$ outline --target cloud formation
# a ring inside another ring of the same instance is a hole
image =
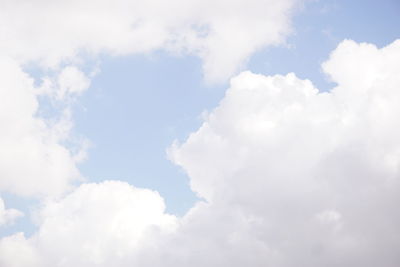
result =
[[[7,266],[136,266],[260,266],[283,267],[306,266],[397,267],[400,261],[399,231],[400,215],[397,206],[400,201],[400,122],[398,118],[400,111],[400,39],[381,49],[369,44],[359,44],[346,39],[332,52],[328,61],[323,64],[324,71],[338,85],[329,92],[319,92],[310,81],[297,78],[295,74],[267,76],[245,72],[232,79],[231,84],[219,106],[209,113],[202,126],[182,144],[176,143],[169,149],[170,158],[188,173],[193,191],[205,200],[198,203],[181,219],[165,213],[163,201],[156,192],[134,188],[125,183],[109,182],[82,185],[72,193],[60,199],[47,202],[39,213],[38,232],[28,239],[21,233],[0,240],[0,266]]]
[[[64,61],[79,62],[83,54],[96,55],[102,53],[118,55],[137,53],[147,53],[161,49],[176,53],[196,55],[202,59],[205,78],[211,82],[219,82],[227,79],[245,64],[251,54],[264,47],[281,43],[290,31],[290,15],[298,0],[284,0],[280,1],[266,0],[235,1],[219,0],[211,2],[198,0],[178,0],[168,1],[152,0],[144,2],[136,0],[68,1],[56,1],[42,0],[33,2],[28,0],[8,1],[3,1],[0,14],[0,51],[0,58],[3,53],[23,63],[34,62],[46,67],[53,67]]]
[[[250,266],[396,266],[400,263],[399,234],[400,213],[397,208],[400,198],[400,113],[400,40],[380,49],[371,44],[360,44],[347,40],[342,42],[323,65],[324,72],[338,85],[329,92],[319,92],[310,81],[297,78],[295,74],[266,76],[245,72],[232,79],[231,86],[217,108],[211,112],[199,130],[191,135],[182,145],[175,144],[170,151],[172,160],[182,166],[190,176],[192,189],[209,202],[209,209],[217,209],[222,213],[240,213],[245,222],[230,233],[240,237],[253,238],[252,246],[258,244],[260,252],[252,255],[261,260]],[[210,243],[221,241],[220,248],[227,248],[226,243],[230,244],[230,234],[221,240],[210,237]],[[225,257],[235,262],[244,256],[230,253]],[[239,251],[242,246],[240,241],[233,246]],[[221,266],[216,260],[212,266]],[[230,225],[236,218],[231,217]]]

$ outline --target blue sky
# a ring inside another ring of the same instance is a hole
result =
[[[396,98],[397,48],[384,49],[400,37],[400,2],[396,0],[374,1],[370,0],[282,1],[282,7],[267,0],[253,0],[248,13],[244,1],[238,1],[231,11],[224,0],[209,11],[197,1],[171,4],[171,14],[155,0],[156,8],[134,1],[120,1],[117,12],[108,16],[108,2],[104,1],[92,14],[91,1],[57,7],[47,2],[30,9],[27,3],[5,5],[4,21],[12,33],[1,31],[0,57],[11,71],[3,75],[4,88],[20,82],[27,88],[18,99],[4,89],[5,109],[0,112],[17,114],[9,120],[4,119],[4,129],[18,129],[10,135],[4,133],[4,151],[17,151],[15,161],[20,170],[12,170],[14,153],[6,152],[0,170],[0,198],[5,204],[5,210],[0,204],[0,266],[102,266],[112,263],[116,252],[121,254],[119,265],[161,266],[165,256],[167,266],[204,266],[202,254],[210,255],[211,266],[234,264],[256,266],[270,260],[273,267],[287,267],[297,261],[308,266],[362,266],[386,255],[386,267],[396,266],[400,260],[393,244],[399,244],[398,233],[392,225],[400,216],[393,206],[398,199],[399,152]],[[310,88],[305,79],[321,92],[327,92],[339,85],[337,92],[327,94],[334,100],[304,100],[295,93],[298,89],[306,95]],[[358,88],[376,88],[375,79],[366,86],[359,76],[369,80],[376,73],[382,93],[359,93]],[[387,110],[375,116],[376,107],[360,104],[357,99],[381,100]],[[42,14],[52,14],[54,8],[69,24],[49,15],[56,26],[45,26],[41,20]],[[75,153],[83,140],[88,144],[87,157],[81,162],[75,162]],[[357,239],[364,234],[357,227],[374,211],[379,218],[365,226],[366,240]],[[11,254],[14,245],[29,255],[18,263]],[[64,238],[69,241],[51,250],[47,244]],[[231,22],[245,25],[232,37]],[[289,107],[300,107],[296,121],[292,119]],[[98,230],[80,235],[103,218]],[[332,179],[321,186],[320,180],[309,180],[319,176]],[[375,248],[374,244],[387,244],[387,253]],[[258,37],[264,26],[271,39]],[[27,23],[15,23],[10,17],[26,18]],[[101,248],[95,236],[110,241]],[[284,94],[277,96],[270,92],[274,85]],[[148,251],[145,242],[153,242],[157,249]],[[127,21],[136,30],[132,33],[124,28]],[[336,117],[351,126],[336,125]],[[16,121],[26,122],[26,134]],[[361,191],[354,195],[346,192],[348,188]],[[141,9],[131,16],[128,11],[135,7]],[[238,74],[246,70],[262,75]],[[275,76],[294,73],[297,78]],[[250,96],[239,90],[256,90]],[[172,247],[163,252],[157,250],[159,246]],[[197,23],[204,23],[205,30],[200,32]],[[157,228],[157,234],[149,234],[151,226]],[[153,252],[161,264],[148,257]],[[386,225],[388,229],[380,233],[375,230]],[[278,253],[274,254],[264,251],[267,246]],[[87,242],[84,250],[75,244]],[[30,87],[27,77],[33,79],[35,85]],[[385,182],[376,182],[377,177],[385,177]],[[265,7],[265,16],[256,10]],[[242,253],[248,255],[229,261]],[[356,206],[362,199],[367,205]],[[328,121],[322,126],[315,121]],[[284,231],[294,236],[285,238]],[[29,26],[30,18],[37,26]],[[376,50],[364,44],[376,45]],[[358,118],[352,120],[346,112]],[[372,251],[370,257],[360,257]],[[139,20],[128,20],[137,15]],[[87,254],[78,254],[88,248]]]

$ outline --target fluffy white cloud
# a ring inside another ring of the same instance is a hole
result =
[[[246,223],[236,226],[230,233],[255,238],[250,244],[260,244],[264,252],[252,254],[255,258],[261,257],[256,266],[265,266],[265,262],[275,266],[398,266],[400,261],[399,236],[400,213],[397,206],[400,201],[400,90],[400,40],[379,50],[372,44],[358,44],[352,41],[343,41],[323,66],[324,71],[338,84],[331,92],[319,92],[310,81],[298,79],[294,74],[271,76],[258,75],[246,72],[233,79],[225,97],[216,109],[209,114],[204,124],[181,145],[176,143],[170,150],[171,158],[185,169],[190,176],[192,189],[211,204],[207,209],[215,209],[224,214],[235,211],[247,219]],[[210,236],[210,243],[220,242],[222,250],[230,238],[228,233],[221,239]],[[234,261],[243,257],[234,253],[226,256]],[[208,229],[220,222],[206,222]],[[235,224],[235,217],[231,216],[230,224]],[[234,248],[241,250],[240,241]],[[250,231],[242,233],[241,227]],[[213,266],[220,266],[218,259]]]
[[[21,233],[2,239],[0,243],[0,266],[109,266],[113,265],[120,266],[128,258],[134,258],[138,251],[145,249],[151,249],[158,246],[156,241],[166,234],[174,232],[177,226],[177,221],[175,217],[164,213],[165,206],[161,197],[155,192],[150,190],[134,188],[126,183],[114,181],[108,181],[98,184],[86,184],[82,185],[66,197],[57,201],[53,200],[46,203],[38,216],[39,230],[33,237],[26,239]],[[25,260],[15,259],[16,254],[28,252]]]
[[[4,225],[13,223],[13,221],[19,217],[23,216],[23,213],[18,210],[14,209],[6,209],[2,198],[0,198],[0,227]]]
[[[68,139],[71,122],[67,115],[60,119],[54,120],[41,118],[38,114],[39,106],[39,94],[57,91],[59,86],[53,86],[49,83],[43,83],[43,86],[36,87],[32,78],[22,70],[14,60],[3,58],[0,63],[0,148],[0,190],[4,190],[25,196],[39,196],[59,194],[67,190],[73,181],[80,179],[80,174],[76,167],[76,160],[73,153],[62,143]],[[62,78],[61,88],[65,87],[66,78]],[[68,90],[73,91],[73,86],[68,84]]]
[[[397,206],[400,200],[400,122],[397,118],[400,113],[400,40],[380,49],[372,45],[343,41],[323,66],[324,70],[338,85],[330,92],[319,92],[310,81],[298,79],[294,74],[266,76],[245,72],[233,79],[226,95],[217,108],[208,115],[203,125],[182,144],[176,143],[169,151],[172,160],[183,167],[190,176],[192,189],[208,202],[200,202],[179,220],[164,213],[164,205],[158,194],[147,190],[135,189],[124,183],[110,182],[83,185],[71,194],[60,200],[47,203],[41,211],[38,231],[31,239],[19,234],[2,239],[0,243],[0,263],[6,266],[103,266],[264,266],[283,267],[306,266],[397,267],[400,261],[400,241],[399,234],[400,214]],[[16,258],[22,252],[24,257]]]
[[[210,81],[222,81],[226,79],[241,67],[252,53],[265,46],[281,43],[290,30],[290,14],[297,0],[283,0],[279,1],[269,0],[237,0],[233,1],[221,0],[211,2],[198,0],[178,0],[168,1],[152,0],[148,1],[128,0],[51,1],[47,0],[32,1],[26,0],[9,1],[3,0],[1,3],[0,16],[0,55],[4,53],[21,62],[39,62],[44,66],[56,66],[63,60],[79,61],[81,53],[95,55],[102,52],[114,54],[145,53],[160,49],[164,49],[177,53],[187,53],[199,56],[203,61],[206,78]]]
[[[0,259],[0,266],[15,267],[22,267],[26,266],[37,267],[41,266],[40,264],[40,260],[35,253],[35,249],[31,246],[29,244],[25,238],[23,233],[17,233],[17,234],[0,239],[0,252],[1,250]]]

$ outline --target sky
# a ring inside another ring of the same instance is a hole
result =
[[[400,200],[400,90],[400,4],[397,0],[371,1],[254,0],[182,1],[93,0],[77,1],[0,1],[0,138],[0,266],[254,266],[288,267],[295,266],[400,266],[400,214],[397,207]]]

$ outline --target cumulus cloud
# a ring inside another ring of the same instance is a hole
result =
[[[39,214],[39,231],[29,239],[20,234],[4,238],[0,241],[0,263],[6,266],[106,266],[264,266],[283,267],[306,266],[397,267],[400,261],[400,241],[399,234],[400,214],[397,206],[400,201],[400,123],[398,119],[400,98],[400,40],[380,49],[373,45],[343,41],[322,67],[337,85],[331,92],[319,92],[310,81],[297,78],[295,74],[266,76],[245,72],[232,79],[230,87],[218,107],[209,113],[202,126],[182,144],[176,143],[169,149],[170,158],[188,173],[193,191],[205,200],[198,203],[182,218],[178,219],[165,213],[163,201],[158,194],[148,190],[137,189],[119,181],[83,185],[66,197],[46,203]],[[14,257],[25,252],[25,257]]]
[[[183,144],[176,144],[169,150],[172,160],[182,166],[190,176],[192,189],[209,202],[211,209],[216,208],[225,213],[231,209],[241,212],[251,226],[237,226],[234,231],[240,236],[240,227],[250,228],[248,235],[256,238],[264,247],[264,255],[269,255],[266,260],[272,266],[396,266],[400,263],[399,234],[400,213],[397,208],[400,198],[400,115],[400,40],[380,49],[370,44],[359,44],[348,40],[341,43],[323,66],[324,71],[337,85],[331,92],[319,92],[310,81],[298,79],[295,74],[266,76],[245,72],[234,78],[224,98],[216,109],[211,112],[199,130],[191,135]],[[230,258],[242,257],[229,254]],[[223,241],[228,242],[228,234]]]
[[[213,82],[226,80],[243,65],[251,54],[263,47],[282,43],[285,37],[290,31],[290,13],[298,0],[284,0],[280,1],[266,0],[234,1],[220,0],[211,2],[196,0],[179,0],[167,1],[153,0],[144,2],[135,0],[71,1],[56,1],[42,0],[33,2],[28,0],[8,1],[3,1],[0,13],[0,49],[0,55],[4,53],[23,63],[28,62],[40,62],[42,66],[53,67],[65,60],[79,62],[82,54],[96,55],[100,53],[108,53],[119,55],[134,53],[146,53],[159,49],[163,49],[176,53],[186,53],[198,56],[202,59],[206,79]]]
[[[108,181],[98,184],[83,184],[72,193],[64,198],[47,202],[37,216],[40,229],[34,236],[28,239],[21,233],[0,240],[0,266],[108,266],[113,265],[120,266],[128,258],[134,258],[138,251],[145,249],[151,249],[157,246],[157,239],[161,238],[166,234],[174,232],[177,226],[177,219],[173,216],[165,213],[165,204],[159,194],[151,190],[135,188],[123,182],[113,181]],[[27,253],[23,261],[14,257],[20,253]]]

